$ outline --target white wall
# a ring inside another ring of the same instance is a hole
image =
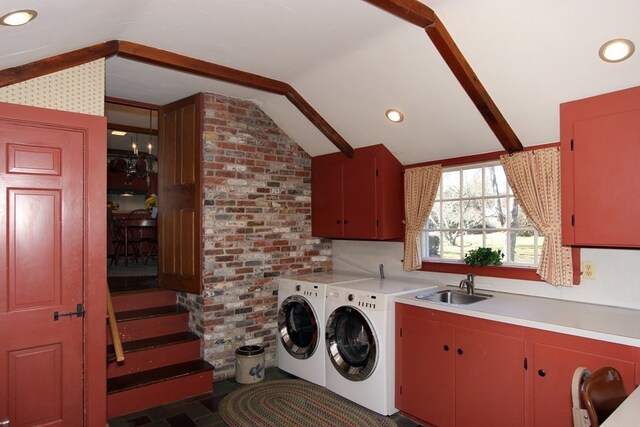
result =
[[[581,261],[593,261],[595,269],[595,280],[582,280],[581,285],[569,287],[555,287],[542,282],[476,276],[477,289],[482,289],[598,304],[640,309],[640,250],[612,249],[581,249]],[[441,285],[450,284],[458,284],[464,276],[455,274],[419,272],[406,272],[402,270],[403,243],[391,242],[349,241],[333,240],[333,271],[355,272],[362,274],[371,274],[377,276],[379,264],[384,264],[385,277]]]

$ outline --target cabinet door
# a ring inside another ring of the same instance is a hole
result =
[[[397,327],[402,330],[402,334],[397,336],[396,343],[397,350],[396,357],[396,405],[398,409],[416,418],[441,427],[454,426],[455,420],[454,335],[453,325],[428,320],[428,310],[397,304]]]
[[[456,327],[455,369],[456,393],[455,399],[456,411],[456,427],[472,426],[524,426],[524,341],[522,337],[513,337],[462,327]]]
[[[368,151],[361,150],[355,152],[354,158],[345,161],[343,172],[343,186],[344,192],[343,196],[344,210],[344,237],[356,239],[377,239],[377,213],[376,208],[378,203],[376,189],[376,158]]]
[[[534,420],[533,425],[541,427],[558,426],[572,426],[571,384],[574,371],[578,367],[585,367],[593,371],[605,366],[612,366],[619,370],[623,378],[628,393],[634,389],[634,366],[633,362],[613,358],[602,355],[588,353],[546,344],[537,343],[533,344],[534,370]]]
[[[317,237],[338,238],[343,236],[343,214],[342,197],[343,193],[342,182],[342,160],[335,156],[323,156],[322,160],[318,160],[314,159],[312,169],[312,235]]]
[[[640,214],[640,181],[637,162],[640,157],[640,109],[621,113],[591,118],[574,122],[574,143],[573,152],[574,174],[574,193],[575,245],[640,247],[640,227],[636,224]]]

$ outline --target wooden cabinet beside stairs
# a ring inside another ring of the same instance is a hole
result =
[[[354,150],[354,156],[351,160],[341,153],[337,153],[314,157],[312,161],[312,235],[316,237],[372,240],[385,240],[401,238],[403,234],[403,184],[402,167],[398,160],[382,145],[375,145]]]
[[[574,370],[581,365],[593,371],[606,365],[616,367],[621,373],[629,393],[635,388],[636,380],[635,365],[640,359],[640,350],[633,347],[469,317],[398,303],[396,309],[396,407],[407,415],[440,427],[453,426],[509,426],[572,427],[571,383]]]
[[[561,131],[562,217],[562,239],[564,245],[607,247],[640,247],[640,227],[636,224],[640,214],[640,175],[637,162],[640,157],[640,86],[629,89],[567,103],[560,105]]]

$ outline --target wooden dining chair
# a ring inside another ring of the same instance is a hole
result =
[[[109,264],[118,265],[119,259],[122,254],[125,242],[124,234],[125,230],[116,218],[111,209],[107,208],[107,219],[109,236],[113,247],[113,253]],[[135,238],[129,238],[127,243],[131,249],[130,253],[136,262],[139,255],[142,260],[143,258],[140,246],[140,240],[134,237]]]
[[[582,370],[581,379],[578,385],[581,409],[585,411],[588,418],[588,424],[584,415],[578,420],[581,424],[576,424],[576,418],[574,414],[574,425],[583,426],[599,427],[618,407],[627,398],[627,393],[624,386],[623,380],[618,370],[613,367],[603,367],[592,373],[584,368],[577,368]],[[575,371],[574,380],[578,374],[578,370]]]

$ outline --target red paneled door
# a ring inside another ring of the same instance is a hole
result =
[[[54,313],[75,312],[83,300],[83,193],[84,133],[74,129],[9,120],[0,120],[0,273],[0,419],[9,418],[11,425],[79,426],[83,424],[83,317],[65,316],[54,319]]]

